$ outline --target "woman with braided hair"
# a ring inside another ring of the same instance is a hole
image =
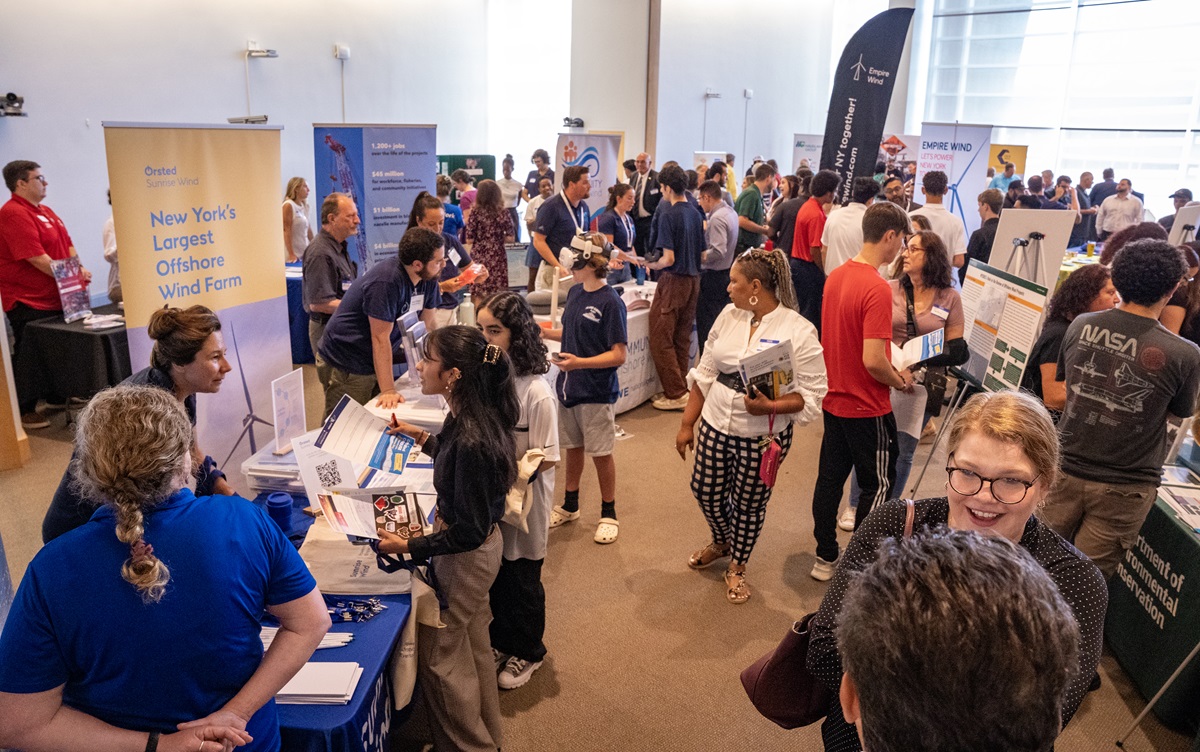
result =
[[[791,444],[794,424],[805,425],[819,416],[827,387],[822,350],[815,327],[799,314],[788,262],[782,250],[751,249],[738,256],[730,270],[729,294],[732,303],[720,313],[710,332],[700,362],[688,373],[689,399],[676,440],[676,449],[685,461],[687,449],[694,448],[695,456],[691,487],[712,533],[712,541],[692,554],[687,564],[694,569],[704,569],[727,557],[731,559],[724,577],[727,600],[738,605],[751,597],[745,574],[747,563],[765,519],[771,488],[759,475],[765,439],[776,436],[784,460]],[[783,342],[791,342],[792,390],[784,394],[769,394],[744,384],[738,364],[743,358]],[[700,419],[698,442],[694,424]]]
[[[99,393],[79,415],[73,470],[81,495],[104,503],[87,524],[50,542],[35,556],[21,584],[0,640],[0,747],[39,750],[157,749],[166,752],[220,752],[242,745],[247,750],[278,750],[281,742],[273,697],[307,661],[331,623],[322,596],[294,547],[264,510],[234,496],[196,497],[187,486],[192,470],[193,426],[178,399],[154,386],[119,386]],[[280,620],[280,632],[265,655],[259,634],[264,610]]]

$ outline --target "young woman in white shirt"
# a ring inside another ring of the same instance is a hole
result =
[[[285,249],[285,259],[287,263],[293,263],[301,259],[307,246],[313,239],[314,235],[307,216],[307,200],[310,191],[304,178],[294,177],[288,181],[285,193],[285,199],[282,206],[283,234]]]
[[[514,159],[511,154],[506,154],[502,164],[503,177],[496,181],[501,191],[504,205],[511,217],[515,232],[515,242],[521,242],[520,228],[521,224],[517,208],[520,202],[523,185],[511,177],[515,164]]]
[[[781,250],[752,249],[738,256],[731,268],[729,290],[731,302],[714,322],[698,365],[689,372],[690,396],[676,440],[676,449],[684,460],[690,447],[696,454],[691,486],[712,533],[712,540],[688,559],[688,566],[702,570],[727,557],[731,559],[724,577],[727,600],[738,605],[750,597],[745,568],[764,521],[771,490],[760,478],[761,440],[774,434],[785,458],[791,444],[794,424],[804,425],[819,417],[827,386],[822,350],[815,327],[798,313],[788,262]],[[785,341],[791,342],[794,391],[771,399],[757,389],[751,397],[740,377],[739,360]],[[699,440],[694,426],[700,419]]]

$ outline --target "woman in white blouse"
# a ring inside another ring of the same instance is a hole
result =
[[[511,154],[506,154],[502,164],[503,177],[496,181],[500,188],[504,205],[511,217],[515,233],[515,242],[521,242],[520,228],[521,224],[517,208],[520,202],[523,185],[512,177],[514,166],[514,160]]]
[[[751,597],[746,578],[746,565],[763,524],[771,490],[759,477],[763,440],[774,433],[785,458],[791,444],[794,424],[804,425],[819,417],[827,383],[822,351],[814,325],[799,315],[787,259],[781,250],[752,249],[738,256],[731,269],[728,290],[732,304],[725,308],[714,323],[698,365],[689,372],[690,396],[676,440],[676,449],[685,460],[688,447],[696,451],[691,487],[712,532],[712,541],[689,557],[688,565],[695,569],[706,568],[726,557],[731,559],[724,577],[727,600],[738,605]],[[740,376],[739,360],[783,342],[791,342],[794,390],[771,399],[758,389],[751,397]],[[697,418],[701,420],[697,442],[695,428]]]
[[[293,263],[301,259],[305,250],[314,237],[307,215],[307,199],[310,192],[304,177],[293,177],[288,182],[282,207],[284,249],[286,263]]]

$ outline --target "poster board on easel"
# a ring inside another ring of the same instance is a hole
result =
[[[1003,209],[988,263],[993,267],[1044,288],[1051,288],[1058,278],[1077,214],[1071,210]]]
[[[1200,225],[1200,204],[1183,206],[1176,214],[1169,237],[1169,242],[1176,246],[1197,239],[1197,229]]]
[[[962,296],[964,319],[964,333],[970,356],[962,370],[979,382],[986,391],[1018,389],[1031,351],[1040,333],[1047,301],[1048,288],[972,259],[963,285]]]

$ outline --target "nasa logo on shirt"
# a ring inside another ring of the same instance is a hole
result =
[[[588,305],[581,315],[585,318],[596,323],[600,323],[601,319],[601,312],[597,307]]]

